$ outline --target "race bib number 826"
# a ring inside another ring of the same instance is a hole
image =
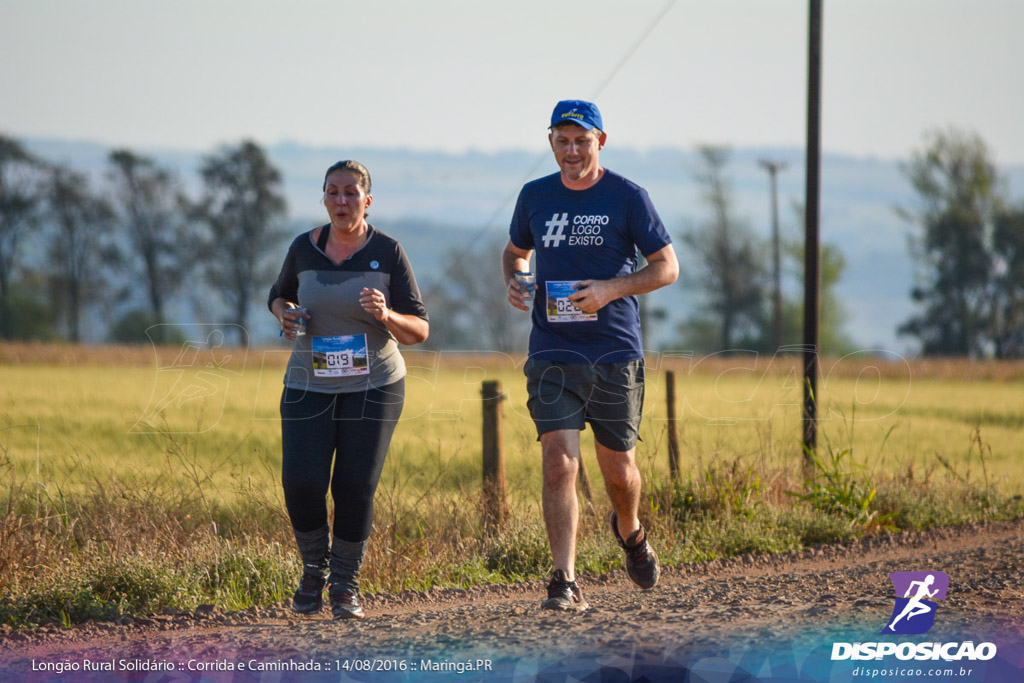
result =
[[[598,317],[597,313],[586,313],[576,307],[568,297],[576,291],[575,287],[579,281],[547,281],[546,286],[546,299],[547,321],[553,323],[561,323],[587,321],[596,321]]]

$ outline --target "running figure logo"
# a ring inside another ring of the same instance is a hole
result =
[[[889,623],[880,633],[885,634],[923,634],[933,626],[938,604],[931,599],[944,601],[950,578],[942,571],[934,572],[895,572],[890,574],[896,593],[895,605]]]

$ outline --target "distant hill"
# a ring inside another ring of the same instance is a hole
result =
[[[370,221],[405,243],[422,284],[438,281],[447,252],[483,240],[504,240],[518,190],[525,181],[555,171],[549,150],[541,144],[533,151],[448,153],[366,148],[341,149],[284,143],[267,147],[268,154],[281,171],[291,219],[297,230],[322,221],[321,188],[325,168],[338,159],[353,158],[365,163],[373,175],[374,202]],[[906,247],[910,226],[895,215],[894,206],[914,207],[915,195],[894,161],[825,154],[822,164],[821,240],[837,246],[847,259],[847,268],[838,289],[850,315],[848,333],[861,346],[913,353],[911,341],[896,337],[895,328],[913,312],[909,294],[913,279],[913,266]],[[650,151],[617,148],[613,144],[602,151],[602,163],[646,187],[673,236],[705,219],[693,175],[698,165],[696,152],[678,149]],[[734,148],[729,167],[737,212],[757,233],[767,236],[770,230],[769,178],[757,163],[762,157],[785,161],[789,167],[779,175],[780,223],[785,234],[802,235],[802,218],[793,207],[803,199],[805,176],[802,149]],[[39,156],[100,175],[110,148],[95,143],[32,139],[24,141]],[[202,156],[213,151],[194,152],[153,148],[134,150],[151,156],[178,172],[191,192],[199,187],[198,171]],[[656,329],[651,347],[665,339],[676,321],[694,306],[694,298],[679,285],[655,293],[655,303],[672,311],[672,320]],[[1003,168],[1015,198],[1024,195],[1024,167]]]

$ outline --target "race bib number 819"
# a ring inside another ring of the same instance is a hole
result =
[[[327,368],[334,369],[345,369],[353,367],[353,355],[351,351],[344,351],[340,352],[330,352],[326,353],[326,362]]]
[[[334,377],[369,374],[369,369],[366,336],[362,334],[330,337],[314,337],[312,343],[313,362],[314,376],[319,377]]]

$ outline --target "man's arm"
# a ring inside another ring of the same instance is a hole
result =
[[[509,240],[502,255],[502,264],[503,276],[506,282],[507,301],[519,310],[530,311],[530,307],[525,302],[522,294],[514,276],[515,272],[524,272],[529,271],[531,257],[534,250],[525,250],[517,247]]]
[[[647,293],[674,283],[679,276],[679,265],[673,246],[670,244],[646,257],[648,264],[634,273],[609,280],[583,280],[578,283],[578,291],[568,297],[578,309],[588,313],[596,312],[612,301],[620,298]]]

